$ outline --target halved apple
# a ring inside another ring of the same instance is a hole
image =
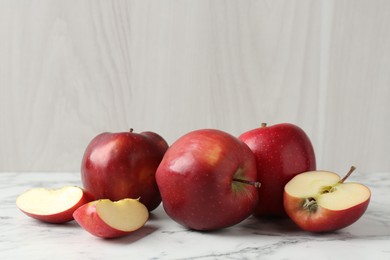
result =
[[[337,230],[348,226],[354,223],[363,215],[367,208],[371,197],[371,193],[368,187],[358,183],[344,183],[345,179],[352,173],[355,168],[351,166],[351,169],[346,176],[342,179],[336,173],[324,171],[314,171],[302,173],[297,175],[286,184],[284,190],[284,207],[286,212],[289,216],[298,226],[304,230],[314,232],[324,232]]]
[[[112,238],[126,235],[144,226],[149,217],[148,209],[137,199],[124,199],[114,202],[108,199],[101,199],[85,204],[76,210],[73,215],[78,224],[91,234],[103,238]]]
[[[26,191],[17,197],[16,202],[17,207],[24,213],[29,216],[38,220],[50,223],[64,223],[73,220],[73,212],[78,208],[84,204],[94,200],[94,198],[91,194],[76,186],[66,186],[59,189],[35,188]]]

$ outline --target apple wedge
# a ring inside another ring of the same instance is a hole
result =
[[[348,226],[354,223],[363,215],[367,208],[371,197],[371,193],[368,187],[358,183],[343,183],[356,168],[352,167],[346,176],[342,180],[336,173],[325,171],[314,171],[298,174],[285,185],[284,194],[284,207],[286,212],[289,216],[298,226],[304,230],[314,232],[324,232],[337,230]]]
[[[103,238],[112,238],[126,235],[144,226],[149,217],[148,209],[139,200],[133,199],[124,199],[114,202],[108,199],[103,199],[99,200],[93,201],[82,206],[75,211],[73,215],[78,224],[91,234]]]
[[[35,188],[26,191],[16,198],[16,205],[22,212],[31,217],[44,222],[53,223],[64,223],[73,220],[73,212],[78,208],[84,204],[94,200],[93,196],[79,187],[73,186],[66,186],[59,189]]]

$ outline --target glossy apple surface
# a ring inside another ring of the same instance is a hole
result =
[[[348,183],[342,182],[336,173],[324,171],[317,171],[302,173],[296,176],[286,184],[284,194],[284,206],[287,213],[290,217],[298,226],[304,230],[314,232],[324,232],[337,230],[348,226],[354,223],[363,215],[367,208],[369,203],[371,194],[369,188],[359,183]]]
[[[58,189],[36,188],[30,189],[18,196],[16,203],[17,207],[24,213],[29,216],[38,220],[50,223],[64,223],[73,220],[73,212],[79,207],[93,200],[93,196],[79,187],[73,186],[68,186]]]
[[[137,200],[133,199],[124,199],[113,202],[108,199],[101,199],[103,200],[98,200],[85,204],[76,210],[73,215],[78,224],[91,234],[103,238],[113,238],[127,235],[142,227],[148,219],[149,215],[148,209],[141,203]]]
[[[259,202],[254,212],[254,216],[261,217],[267,216],[276,217],[287,217],[283,205],[283,194],[285,184],[296,175],[303,172],[315,170],[316,168],[315,154],[310,139],[302,129],[295,125],[286,123],[269,126],[264,124],[260,127],[246,132],[239,136],[239,139],[246,143],[254,153],[256,160],[258,179],[261,184],[259,191]]]
[[[254,155],[244,143],[227,133],[213,129],[204,129],[191,132],[183,136],[173,143],[166,153],[156,173],[156,179],[161,193],[164,209],[173,220],[191,229],[198,230],[212,230],[227,227],[240,222],[250,215],[257,203],[257,188],[251,185],[236,180],[256,182],[257,178],[256,168]]]
[[[164,139],[156,133],[150,132],[134,133],[132,130],[128,132],[114,133],[103,133],[95,137],[89,144],[84,154],[81,166],[81,176],[83,185],[86,190],[90,192],[98,199],[109,199],[115,201],[127,198],[139,199],[151,212],[154,209],[162,202],[155,178],[155,172],[167,149],[168,145]]]

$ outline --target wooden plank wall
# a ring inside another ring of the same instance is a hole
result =
[[[103,131],[127,131],[131,126],[137,132],[148,130],[156,131],[166,138],[169,143],[189,131],[201,128],[217,128],[236,135],[259,126],[262,121],[271,124],[290,122],[301,126],[311,138],[316,151],[318,168],[344,172],[354,163],[361,172],[390,171],[390,1],[382,0],[299,1],[281,0],[270,1],[186,0],[178,1],[88,0],[84,1],[70,0],[0,0],[0,171],[79,171],[82,154],[91,138]]]

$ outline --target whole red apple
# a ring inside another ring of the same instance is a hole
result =
[[[302,129],[295,125],[287,123],[283,123],[269,126],[263,123],[261,127],[246,132],[239,136],[239,139],[246,143],[254,153],[256,160],[258,179],[261,184],[259,191],[259,202],[253,214],[258,217],[268,216],[287,217],[283,205],[283,194],[285,184],[296,175],[303,172],[315,170],[316,168],[315,154],[310,139]]]
[[[161,197],[155,179],[155,173],[158,166],[168,148],[168,144],[162,137],[155,133],[151,132],[134,133],[131,128],[130,132],[112,133],[103,133],[97,136],[89,143],[84,154],[81,167],[81,172],[82,182],[85,189],[94,195],[96,199],[108,199],[115,201],[127,198],[138,199],[151,211],[157,207],[161,202]]]
[[[334,231],[348,226],[354,223],[363,215],[367,208],[371,197],[371,193],[368,187],[358,183],[345,183],[345,181],[355,168],[351,166],[351,169],[346,176],[342,179],[336,173],[324,171],[306,172],[297,175],[286,184],[284,191],[284,206],[288,215],[298,226],[304,230],[314,232],[323,232]]]
[[[156,180],[161,193],[164,208],[167,214],[175,221],[189,228],[196,230],[210,230],[224,228],[240,222],[251,215],[258,201],[256,184],[258,186],[255,159],[253,154],[247,146],[237,138],[220,130],[210,129],[203,129],[190,132],[174,142],[166,153],[156,172]]]

